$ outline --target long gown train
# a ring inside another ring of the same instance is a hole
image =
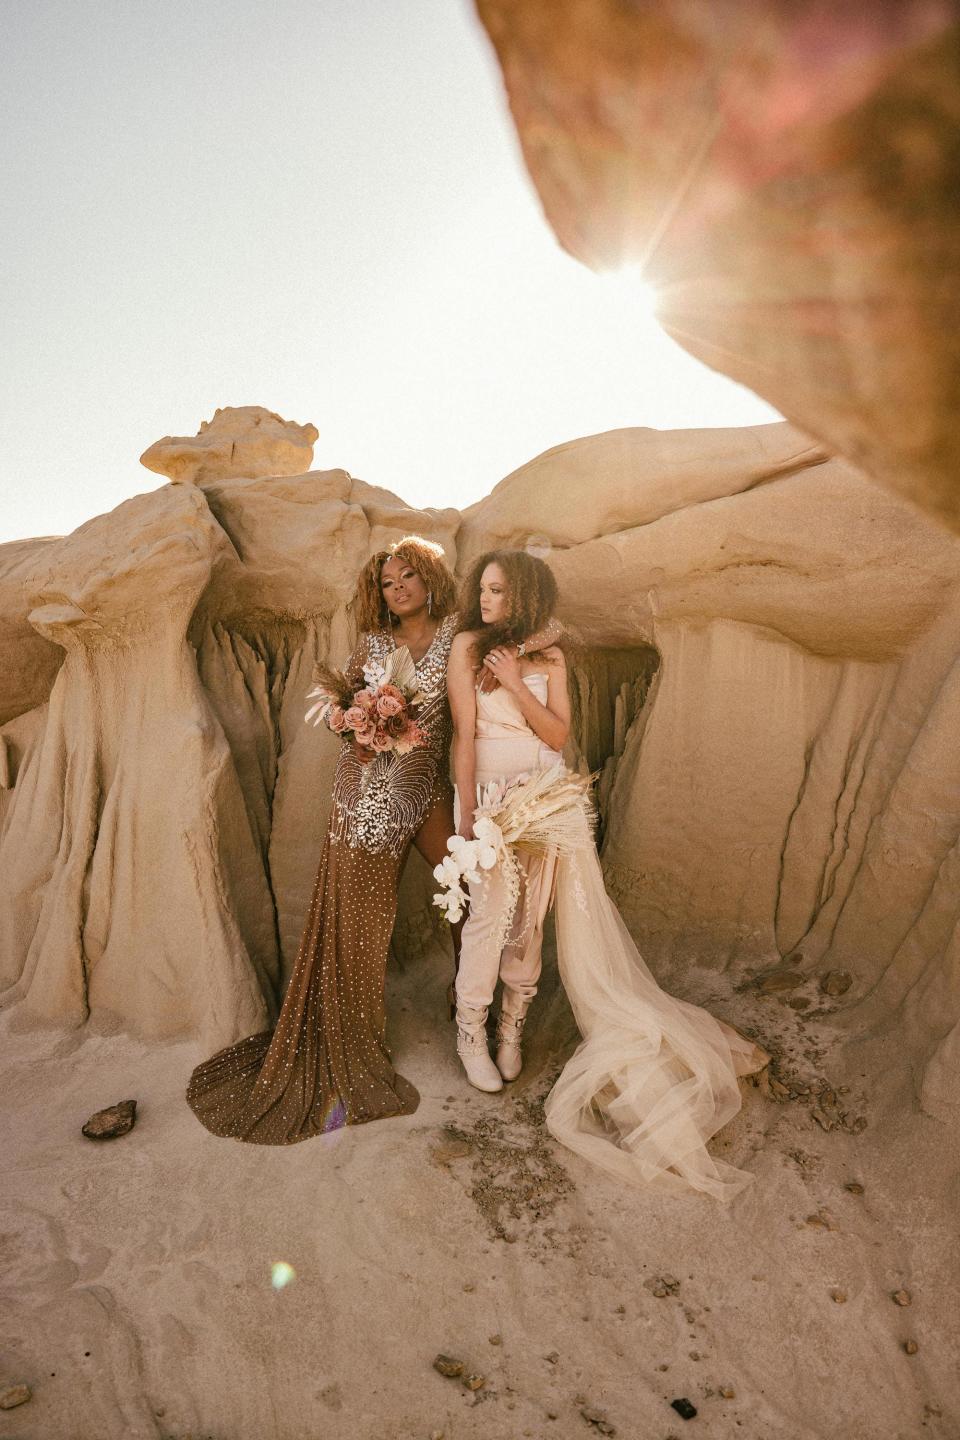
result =
[[[753,1176],[711,1155],[706,1144],[742,1107],[737,1077],[760,1070],[770,1059],[762,1049],[705,1010],[662,991],[645,964],[616,907],[607,894],[599,861],[591,839],[572,855],[559,857],[555,910],[559,974],[583,1039],[549,1094],[545,1108],[548,1128],[557,1140],[625,1183],[676,1192],[700,1191],[727,1202],[752,1181]]]
[[[420,1099],[415,1087],[394,1071],[385,1039],[386,1021],[384,994],[386,960],[396,911],[397,881],[402,861],[388,852],[373,854],[326,837],[304,933],[276,1029],[249,1037],[215,1055],[192,1072],[186,1100],[207,1129],[215,1134],[261,1144],[291,1144],[340,1127],[415,1111]]]

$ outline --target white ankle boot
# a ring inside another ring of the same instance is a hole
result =
[[[493,1093],[503,1089],[501,1074],[490,1055],[485,1031],[486,1009],[477,1010],[458,1005],[456,1014],[457,1024],[457,1050],[470,1084],[482,1092]]]
[[[521,1072],[522,1062],[521,1040],[525,1016],[528,1004],[514,1001],[513,1005],[502,1004],[496,1031],[497,1046],[496,1059],[496,1066],[504,1081],[511,1081],[517,1078]]]

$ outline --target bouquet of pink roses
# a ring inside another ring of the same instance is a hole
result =
[[[315,725],[324,720],[332,732],[345,738],[351,736],[357,743],[377,753],[395,750],[401,755],[425,743],[426,737],[415,722],[416,708],[425,698],[419,688],[413,661],[407,648],[401,647],[390,654],[384,666],[369,663],[364,670],[365,687],[357,689],[343,672],[321,664],[315,666],[312,689],[306,695],[314,702],[306,712],[305,721]]]

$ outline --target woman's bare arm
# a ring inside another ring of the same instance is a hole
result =
[[[475,638],[471,632],[462,632],[453,639],[447,671],[447,686],[454,731],[452,754],[455,780],[460,802],[459,833],[469,839],[473,837],[473,821],[476,802],[476,758],[475,747],[476,725],[476,676],[473,664],[472,648]]]

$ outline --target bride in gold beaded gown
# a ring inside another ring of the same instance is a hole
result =
[[[345,740],[337,763],[329,827],[297,957],[275,1031],[252,1035],[212,1057],[192,1072],[186,1100],[203,1125],[214,1134],[260,1144],[292,1144],[341,1127],[415,1111],[420,1100],[416,1088],[394,1070],[386,1042],[385,967],[396,912],[398,878],[412,842],[432,867],[442,858],[453,824],[452,793],[448,775],[450,725],[444,675],[456,625],[454,580],[441,559],[443,549],[417,537],[409,537],[371,559],[360,573],[354,604],[361,635],[344,670],[360,687],[365,666],[382,664],[402,644],[409,648],[424,701],[416,718],[426,743],[404,754],[378,754]]]

